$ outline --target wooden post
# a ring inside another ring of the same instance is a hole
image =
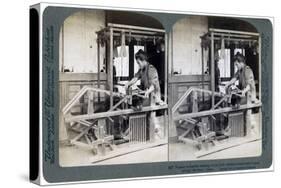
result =
[[[204,49],[202,45],[201,46],[201,65],[202,65],[201,69],[201,73],[202,75],[201,74],[202,84],[202,89],[204,89]],[[202,97],[203,103],[205,102],[204,95],[204,93],[202,93]]]
[[[87,114],[93,114],[94,112],[94,92],[93,91],[89,91],[87,92],[88,98],[88,105]]]
[[[113,29],[114,28],[110,27],[110,41],[109,46],[110,50],[109,55],[109,66],[108,64],[109,68],[109,73],[108,71],[109,78],[108,82],[110,91],[110,108],[114,107],[113,106],[113,94],[112,96],[113,90]]]
[[[211,86],[212,96],[211,101],[212,101],[211,105],[212,104],[211,108],[214,109],[214,105],[215,101],[214,102],[215,98],[214,96],[215,88],[215,69],[214,54],[214,34],[215,33],[211,32],[211,62],[210,66],[211,70]]]
[[[99,37],[98,35],[97,44],[97,56],[98,54],[97,61],[98,66],[97,69],[98,69],[97,72],[98,73],[97,76],[98,83],[97,84],[98,88],[100,88],[100,42]],[[100,93],[98,93],[98,102],[100,102]]]
[[[174,63],[173,59],[174,61],[173,47],[174,49],[173,44],[173,28],[170,33],[171,43],[171,50],[170,48],[171,52],[171,63],[170,61],[171,65],[171,76],[173,76],[174,70]]]

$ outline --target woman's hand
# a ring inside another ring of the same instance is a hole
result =
[[[145,98],[149,98],[150,92],[149,90],[146,90],[144,96]]]
[[[129,82],[127,82],[124,86],[126,92],[128,90],[129,86]]]
[[[144,97],[147,98],[148,98],[150,93],[154,91],[154,87],[152,84],[145,92]]]
[[[126,92],[127,91],[129,87],[136,83],[138,80],[138,78],[134,77],[134,78],[127,82],[124,87],[125,87]]]
[[[242,91],[242,96],[245,96],[248,91],[250,90],[250,86],[248,85],[247,84],[246,89],[245,87]]]

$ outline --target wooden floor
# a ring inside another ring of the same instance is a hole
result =
[[[77,166],[90,165],[113,164],[121,164],[138,163],[159,162],[168,160],[168,145],[158,141],[159,145],[156,142],[154,147],[150,147],[145,149],[139,149],[133,152],[127,153],[123,151],[123,155],[119,155],[111,157],[109,156],[113,154],[109,154],[107,160],[100,160],[100,157],[94,157],[93,153],[89,150],[84,149],[76,146],[71,146],[61,145],[59,155],[59,162],[61,166]],[[117,152],[122,153],[122,148],[126,148],[123,146]]]
[[[161,145],[161,146],[150,148],[143,150],[138,151],[106,160],[102,161],[92,164],[91,161],[93,155],[91,152],[74,146],[70,147],[65,146],[61,148],[60,157],[60,166],[69,166],[92,165],[101,165],[116,164],[139,163],[156,162],[167,161],[168,159],[167,153],[168,149],[168,145]],[[175,152],[170,152],[169,160],[173,161],[200,160],[223,159],[230,158],[251,157],[260,155],[262,150],[261,145],[261,140],[251,142],[247,143],[220,151],[198,158],[194,154],[194,149],[183,144],[174,143],[169,145],[169,150]]]
[[[170,143],[169,146],[169,160],[172,161],[180,161],[203,160],[222,159],[237,158],[252,157],[261,155],[262,147],[261,140],[254,140],[256,141],[249,142],[245,142],[242,144],[231,147],[211,153],[198,158],[197,152],[198,152],[197,148],[188,145],[183,143]],[[237,142],[237,139],[233,139],[226,141],[229,142]],[[241,142],[241,139],[239,139],[239,142]]]
[[[233,145],[230,147],[226,147],[222,149],[217,149],[213,152],[207,155],[202,156],[198,158],[198,149],[190,145],[179,142],[173,142],[168,144],[164,144],[160,142],[147,148],[143,149],[141,147],[132,152],[124,152],[124,155],[115,154],[111,157],[105,160],[100,160],[100,161],[93,157],[94,156],[91,150],[84,149],[77,146],[72,146],[60,145],[59,157],[59,161],[61,166],[74,166],[110,164],[117,164],[140,163],[156,162],[169,161],[178,161],[201,160],[224,159],[235,158],[250,157],[257,156],[261,155],[262,151],[262,141],[260,138],[259,140],[250,138],[234,138],[234,137],[227,140],[222,144]],[[258,116],[254,119],[258,122],[259,118]],[[122,147],[120,152],[122,154]],[[123,147],[127,147],[124,144]],[[97,161],[94,164],[93,161]]]
[[[195,147],[189,144],[185,144],[181,142],[175,142],[169,143],[169,160],[172,161],[200,160],[222,159],[238,158],[258,156],[262,154],[262,142],[258,132],[254,135],[250,135],[246,137],[234,137],[221,141],[215,147],[209,147],[206,151],[206,149],[200,151]],[[252,120],[255,125],[257,130],[261,130],[260,123],[260,114],[258,113],[252,115]]]

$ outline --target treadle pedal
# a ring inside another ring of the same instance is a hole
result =
[[[108,145],[111,151],[112,151],[117,148],[116,147],[114,144],[110,144]]]
[[[211,143],[212,143],[214,147],[215,146],[220,143],[216,140],[212,140]]]

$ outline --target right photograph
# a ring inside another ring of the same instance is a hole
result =
[[[169,118],[169,142],[168,149],[169,153],[168,157],[170,161],[204,160],[238,158],[242,158],[260,156],[262,152],[262,115],[261,110],[262,106],[261,99],[261,42],[260,35],[254,26],[240,18],[235,18],[200,16],[187,16],[180,19],[174,24],[172,29],[168,34],[168,84]]]

